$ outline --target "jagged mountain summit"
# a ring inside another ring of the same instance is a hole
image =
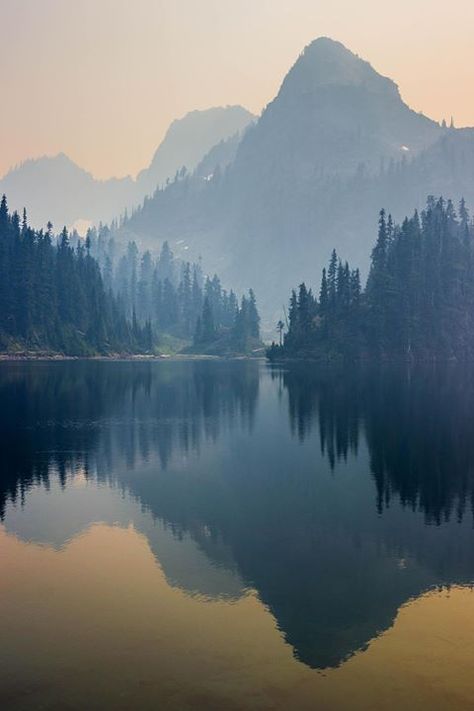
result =
[[[238,145],[234,160],[210,181],[196,175],[177,181],[147,201],[123,227],[124,239],[132,237],[152,246],[167,238],[177,252],[184,249],[191,258],[202,256],[207,267],[219,271],[236,289],[255,288],[264,317],[270,322],[280,315],[290,287],[304,280],[316,287],[320,272],[333,248],[363,270],[367,267],[379,210],[383,206],[398,219],[422,206],[429,193],[442,194],[474,204],[474,162],[468,161],[474,146],[474,131],[444,127],[406,106],[395,83],[377,72],[371,65],[332,39],[320,38],[308,45],[287,74],[275,99],[267,106],[258,120],[248,128]]]
[[[124,212],[139,204],[159,186],[174,178],[176,172],[184,167],[192,172],[214,147],[220,146],[223,141],[236,145],[241,132],[255,119],[252,114],[240,106],[229,106],[191,112],[172,123],[162,142],[156,151],[148,168],[142,170],[135,180],[130,177],[98,180],[67,157],[64,153],[28,160],[8,172],[0,182],[0,193],[8,194],[9,206],[20,211],[27,205],[30,223],[41,228],[50,219],[58,228],[64,225],[72,226],[80,222],[87,223],[109,222]]]

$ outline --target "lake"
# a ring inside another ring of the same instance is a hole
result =
[[[313,365],[271,366],[259,361],[175,361],[141,362],[74,361],[0,364],[0,431],[1,443],[0,508],[0,708],[5,709],[164,709],[168,710],[367,709],[464,709],[472,705],[474,649],[474,370],[454,366],[334,368]]]

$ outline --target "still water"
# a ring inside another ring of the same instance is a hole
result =
[[[343,371],[312,366],[281,368],[257,361],[3,363],[0,367],[0,709],[55,709],[278,710],[297,709],[464,709],[472,706],[474,650],[474,375],[453,367]]]

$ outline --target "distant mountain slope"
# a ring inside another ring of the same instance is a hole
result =
[[[196,176],[210,179],[218,166],[220,171],[224,170],[234,161],[238,147],[242,138],[242,133],[237,133],[229,138],[221,141],[210,149],[210,150],[199,163],[194,171]]]
[[[0,182],[0,193],[5,193],[12,209],[21,210],[26,205],[31,224],[39,228],[51,220],[58,229],[64,225],[70,226],[80,220],[93,222],[97,219],[111,219],[123,211],[135,189],[134,181],[130,178],[114,179],[103,181],[96,180],[91,174],[81,168],[62,153],[55,156],[28,160],[10,171]]]
[[[157,186],[163,184],[184,166],[191,172],[213,147],[231,138],[235,144],[238,140],[238,135],[255,117],[239,105],[191,112],[182,118],[173,122],[153,158],[149,167],[141,172],[135,181],[130,177],[102,181],[97,180],[62,153],[51,157],[47,156],[27,161],[8,172],[0,182],[0,194],[6,193],[11,208],[21,210],[26,204],[31,224],[40,228],[50,219],[58,228],[64,225],[70,226],[80,221],[91,222],[107,222],[119,216],[123,211],[141,203],[146,195],[153,193]]]
[[[379,208],[384,206],[400,219],[422,205],[430,192],[460,199],[462,195],[474,207],[474,131],[448,129],[412,110],[402,101],[397,86],[339,43],[323,37],[308,45],[286,77],[277,96],[267,107],[258,121],[247,129],[227,170],[205,181],[198,175],[176,182],[150,200],[126,223],[123,233],[128,239],[132,236],[150,245],[167,238],[178,253],[181,248],[192,257],[202,256],[207,267],[216,269],[237,289],[255,288],[265,317],[271,320],[280,315],[290,287],[304,279],[314,286],[333,246],[352,263],[366,268],[375,233]]]
[[[245,129],[255,117],[241,106],[229,106],[212,108],[202,111],[192,111],[181,119],[173,122],[167,132],[163,141],[156,151],[149,167],[137,176],[137,182],[140,192],[144,195],[152,194],[158,185],[162,185],[169,178],[173,178],[177,170],[185,166],[189,172],[193,172],[197,165],[214,146]]]

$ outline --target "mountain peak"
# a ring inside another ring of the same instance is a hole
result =
[[[348,49],[340,42],[327,37],[319,37],[306,46],[285,78],[280,91],[280,99],[288,94],[303,93],[313,93],[320,88],[332,86],[354,86],[361,87],[372,92],[381,93],[400,99],[398,88],[394,81],[379,74],[370,64]]]
[[[328,54],[331,53],[334,55],[341,54],[349,55],[353,57],[357,57],[354,53],[343,45],[340,41],[333,39],[327,36],[321,36],[311,41],[304,49],[302,53],[303,54],[310,52],[320,52]]]

